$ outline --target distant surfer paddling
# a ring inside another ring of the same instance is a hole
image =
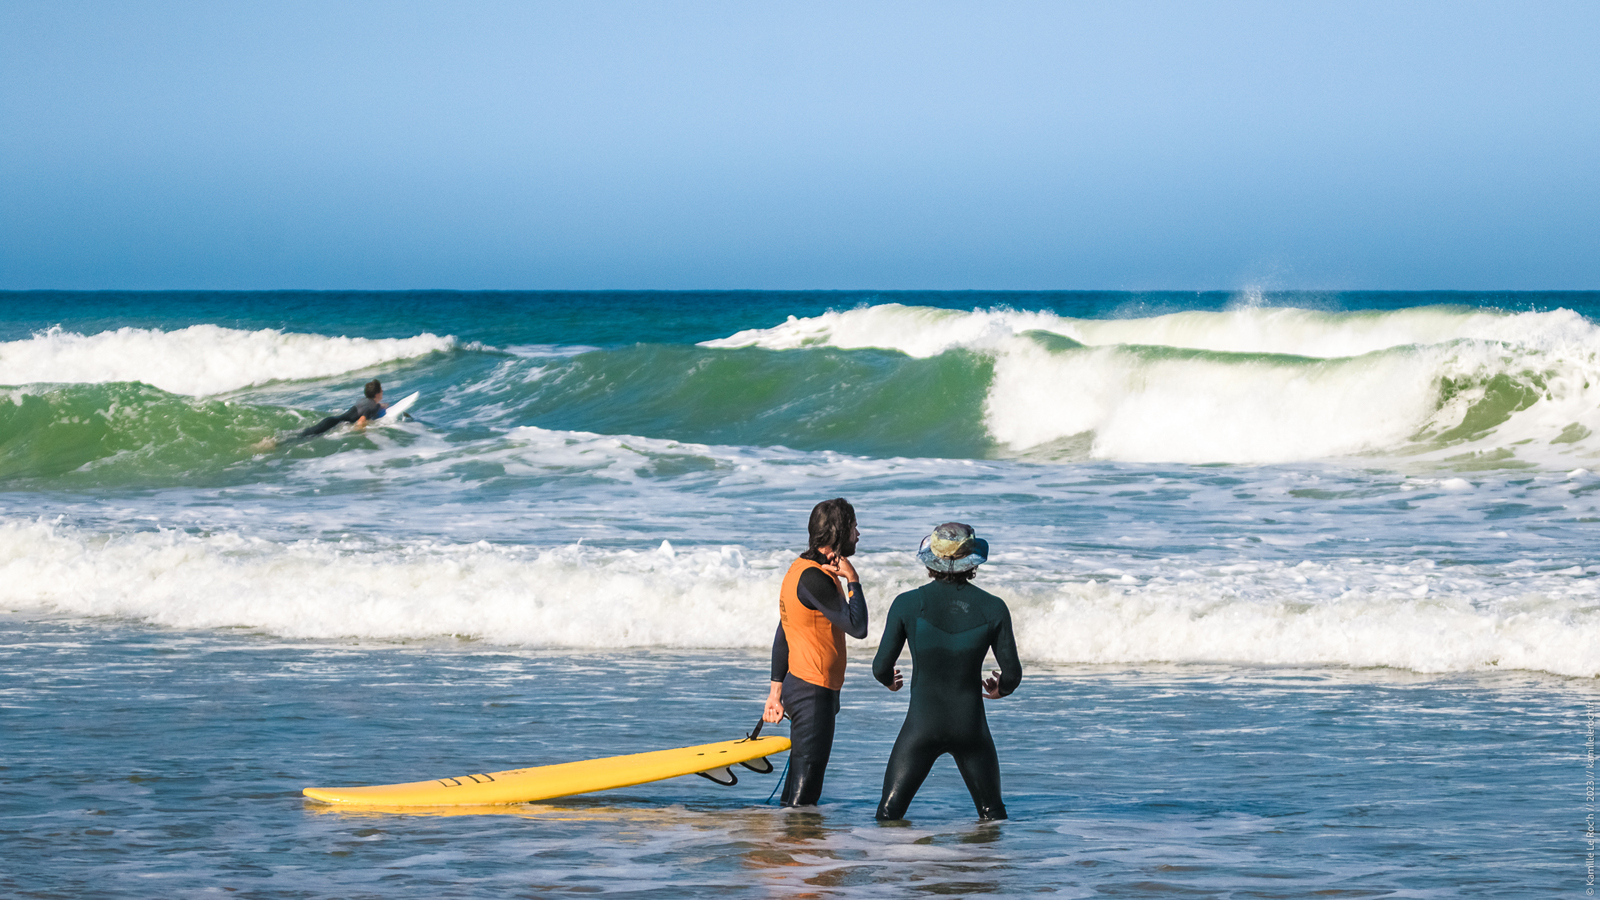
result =
[[[343,423],[350,423],[353,430],[363,430],[368,422],[383,416],[387,405],[382,402],[383,390],[379,380],[375,379],[368,382],[364,387],[364,397],[343,414],[327,417],[317,424],[301,431],[297,437],[303,439],[320,435]]]
[[[780,622],[773,642],[770,687],[763,721],[777,723],[786,713],[791,720],[791,752],[781,799],[783,806],[807,806],[819,803],[826,767],[830,757],[845,670],[845,634],[859,639],[867,637],[867,610],[859,578],[848,557],[854,554],[860,536],[852,504],[841,498],[818,503],[809,516],[809,548],[792,564],[783,581],[779,599]]]
[[[947,753],[953,757],[982,820],[1006,819],[997,754],[982,700],[1004,698],[1018,687],[1022,674],[1009,611],[1003,600],[970,584],[978,567],[988,559],[988,545],[965,523],[945,523],[923,540],[916,554],[933,581],[894,598],[873,665],[874,678],[894,692],[904,684],[896,664],[903,647],[909,643],[914,667],[908,712],[889,759],[876,817],[880,820],[900,820],[938,757]],[[983,661],[991,648],[1000,667],[987,679],[982,677]]]

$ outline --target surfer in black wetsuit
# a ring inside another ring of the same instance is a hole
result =
[[[963,523],[942,524],[922,543],[917,555],[934,581],[895,597],[873,665],[874,678],[894,692],[904,684],[895,664],[904,645],[910,644],[914,669],[908,713],[891,754],[876,815],[879,820],[901,819],[938,756],[948,753],[954,758],[982,820],[1006,819],[997,754],[983,707],[983,698],[998,699],[1014,692],[1022,676],[1008,608],[1003,600],[970,584],[978,566],[987,560],[988,545]],[[1000,666],[989,679],[982,679],[982,664],[991,647]]]
[[[301,431],[298,438],[307,438],[322,434],[342,423],[351,423],[354,429],[359,430],[364,428],[368,421],[381,417],[387,405],[382,402],[383,391],[380,381],[375,379],[364,385],[364,399],[358,402],[343,414],[327,417],[317,424]]]
[[[769,695],[762,718],[775,723],[787,714],[791,720],[791,752],[781,801],[784,806],[807,806],[819,803],[825,770],[830,757],[845,668],[845,634],[860,639],[867,635],[867,611],[859,577],[848,558],[855,552],[859,537],[853,506],[841,498],[817,504],[809,520],[809,548],[791,566],[779,591],[780,622],[773,643]]]

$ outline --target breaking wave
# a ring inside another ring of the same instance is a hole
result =
[[[0,606],[22,614],[120,618],[180,629],[246,628],[291,638],[396,641],[452,637],[510,646],[562,649],[677,648],[763,648],[771,642],[777,589],[788,555],[750,554],[737,545],[674,549],[668,542],[632,550],[364,540],[278,542],[237,535],[161,531],[106,535],[41,522],[0,524]],[[996,558],[983,586],[1009,600],[1025,660],[1064,663],[1212,662],[1396,667],[1432,672],[1517,668],[1588,678],[1600,674],[1600,645],[1592,640],[1600,615],[1594,567],[1547,571],[1528,563],[1445,566],[1424,559],[1396,565],[1341,558],[1282,565],[1251,560],[1201,570],[1170,565],[1155,573],[1102,572],[1087,580],[1041,567],[1046,559],[1016,553]],[[894,595],[925,580],[901,554],[866,554],[860,559],[874,627],[867,644],[851,643],[854,658],[864,659]]]
[[[172,393],[207,397],[275,381],[321,378],[456,348],[455,338],[424,334],[402,339],[374,339],[291,333],[270,329],[247,331],[207,324],[169,331],[128,327],[87,335],[54,328],[27,339],[0,343],[0,384],[141,382]]]
[[[301,422],[293,408],[343,409],[349,386],[269,385],[335,375],[408,359],[405,381],[427,392],[420,415],[438,430],[488,439],[520,427],[665,439],[729,447],[780,447],[884,458],[1020,458],[1038,462],[1109,461],[1253,464],[1367,458],[1463,468],[1533,466],[1571,470],[1600,455],[1600,328],[1571,311],[1509,313],[1443,306],[1347,313],[1261,308],[1104,320],[1000,309],[960,311],[885,304],[787,322],[696,345],[644,343],[606,347],[552,345],[503,351],[432,335],[376,340],[198,326],[168,332],[127,328],[88,336],[55,330],[0,345],[0,384],[32,385],[0,405],[0,477],[150,447],[149,455],[178,454],[164,470],[179,471],[204,455],[180,452],[189,435],[226,455]],[[211,409],[182,400],[226,394],[261,411]],[[63,448],[56,464],[22,445]]]
[[[1386,312],[1333,313],[1298,309],[1249,308],[1223,312],[1186,312],[1142,319],[1088,320],[1009,310],[952,311],[890,304],[806,318],[709,342],[703,346],[788,351],[879,348],[925,359],[958,352],[991,358],[994,371],[984,399],[985,424],[999,454],[1020,453],[1040,459],[1096,459],[1198,463],[1269,463],[1357,456],[1419,456],[1465,464],[1510,464],[1513,459],[1564,465],[1561,457],[1592,458],[1600,449],[1591,438],[1600,428],[1600,329],[1568,310],[1515,314],[1451,307],[1425,307]]]

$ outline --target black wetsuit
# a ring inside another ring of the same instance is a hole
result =
[[[826,766],[829,760],[841,693],[800,679],[789,672],[789,647],[781,622],[776,632],[772,649],[771,680],[782,683],[781,701],[791,721],[791,749],[781,803],[785,806],[815,805],[820,798]],[[801,575],[796,593],[803,606],[820,612],[833,624],[852,637],[863,638],[867,635],[867,612],[862,588],[858,582],[849,582],[847,603],[840,597],[836,580],[820,570],[810,569]],[[804,558],[825,562],[818,554],[806,553]]]
[[[1001,670],[999,689],[1002,696],[1015,690],[1022,677],[1008,608],[1002,600],[970,584],[960,585],[935,580],[920,588],[900,594],[892,604],[873,667],[874,677],[887,687],[893,683],[894,668],[903,646],[909,642],[913,663],[911,695],[907,716],[889,758],[877,819],[901,819],[937,757],[948,752],[954,759],[982,819],[1006,819],[997,755],[986,717],[982,690],[983,662],[991,647]]]
[[[299,436],[304,437],[316,436],[324,433],[341,423],[354,423],[363,417],[372,420],[381,416],[384,410],[379,402],[371,398],[363,398],[343,414],[328,417],[317,424],[302,431]]]

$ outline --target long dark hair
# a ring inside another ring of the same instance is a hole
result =
[[[931,579],[958,585],[963,585],[968,583],[976,577],[978,570],[974,568],[961,572],[941,572],[930,568],[926,571]]]
[[[851,543],[852,532],[856,524],[856,516],[852,505],[842,497],[821,502],[813,508],[808,525],[809,539],[808,555],[818,554],[821,547],[831,547],[837,554],[846,555],[854,549]]]

